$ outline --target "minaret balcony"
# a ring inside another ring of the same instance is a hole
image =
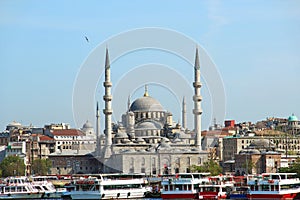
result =
[[[193,109],[193,114],[201,115],[203,111],[202,109]]]
[[[199,102],[202,101],[202,96],[200,95],[194,95],[193,98],[194,103],[195,102]]]
[[[106,114],[112,114],[113,113],[112,109],[103,109],[103,113]]]
[[[103,98],[104,101],[111,101],[112,99],[112,95],[104,95]]]
[[[106,87],[112,87],[112,82],[106,81],[104,83],[103,81],[103,86]]]
[[[193,82],[193,86],[196,88],[200,88],[202,85],[202,83],[200,82]]]

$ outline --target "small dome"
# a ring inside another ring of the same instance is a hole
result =
[[[17,127],[23,126],[21,124],[15,121],[12,122],[6,126]]]
[[[85,121],[87,122],[83,125],[83,129],[93,128],[92,124],[88,121]]]
[[[118,132],[115,136],[115,138],[128,138],[128,137],[127,133],[123,132]]]
[[[165,111],[160,103],[160,102],[153,98],[149,96],[143,96],[143,97],[136,99],[131,105],[129,110],[135,112],[141,112],[158,111]]]
[[[292,115],[288,117],[288,121],[291,122],[299,121],[298,120],[298,119],[293,113]]]

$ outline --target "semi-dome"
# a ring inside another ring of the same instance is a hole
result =
[[[162,127],[159,123],[152,121],[145,121],[140,123],[139,123],[136,128],[136,129],[140,129],[147,130],[148,128],[148,130],[152,129],[150,130],[155,129],[161,129]]]
[[[260,154],[260,151],[256,149],[244,149],[240,151],[239,154]]]
[[[299,121],[298,120],[298,119],[293,113],[292,115],[288,117],[288,121],[291,122]]]
[[[129,110],[135,112],[142,112],[161,111],[165,111],[160,103],[160,102],[153,98],[149,96],[143,96],[143,97],[136,99],[131,105]]]

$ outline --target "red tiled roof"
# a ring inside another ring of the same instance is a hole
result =
[[[48,136],[44,135],[43,135],[39,137],[40,139],[40,141],[45,141],[54,140],[54,139]]]
[[[75,129],[63,129],[61,130],[53,130],[53,132],[52,132],[54,136],[81,136],[85,135],[82,131]]]

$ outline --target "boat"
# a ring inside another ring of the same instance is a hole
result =
[[[117,199],[131,198],[135,199],[144,197],[146,193],[150,191],[150,187],[147,186],[148,181],[144,178],[145,174],[101,174],[97,175],[92,175],[87,177],[85,176],[78,179],[73,180],[73,182],[67,186],[69,191],[64,193],[62,197],[64,198],[79,199],[114,199],[119,198]]]
[[[34,188],[38,189],[40,193],[43,193],[42,198],[60,198],[63,193],[67,191],[66,188],[55,188],[53,184],[50,180],[52,180],[52,178],[47,176],[32,176],[30,179],[32,184]]]
[[[300,182],[299,178],[295,177],[298,175],[295,173],[264,173],[260,176],[249,179],[247,183],[249,187],[249,190],[247,195],[248,199],[286,199],[284,200],[290,199],[294,199],[300,192]]]
[[[219,175],[220,176],[215,176],[209,177],[209,181],[207,182],[205,182],[199,185],[199,189],[198,198],[201,199],[226,199],[228,198],[230,193],[234,190],[234,181],[233,176],[229,176]]]
[[[21,177],[9,177],[5,179],[4,180],[0,185],[0,199],[35,199],[40,198],[42,197],[43,193],[41,193],[35,188],[33,186],[29,181],[27,177]]]
[[[247,185],[247,179],[251,177],[252,177],[252,175],[248,175],[246,176],[234,176],[233,178],[234,182],[234,186],[233,190],[229,193],[229,199],[246,200],[249,188]]]
[[[162,176],[161,187],[161,198],[164,199],[194,199],[198,198],[198,194],[199,184],[204,184],[204,183],[209,181],[208,177],[211,173],[177,173],[179,174]]]

